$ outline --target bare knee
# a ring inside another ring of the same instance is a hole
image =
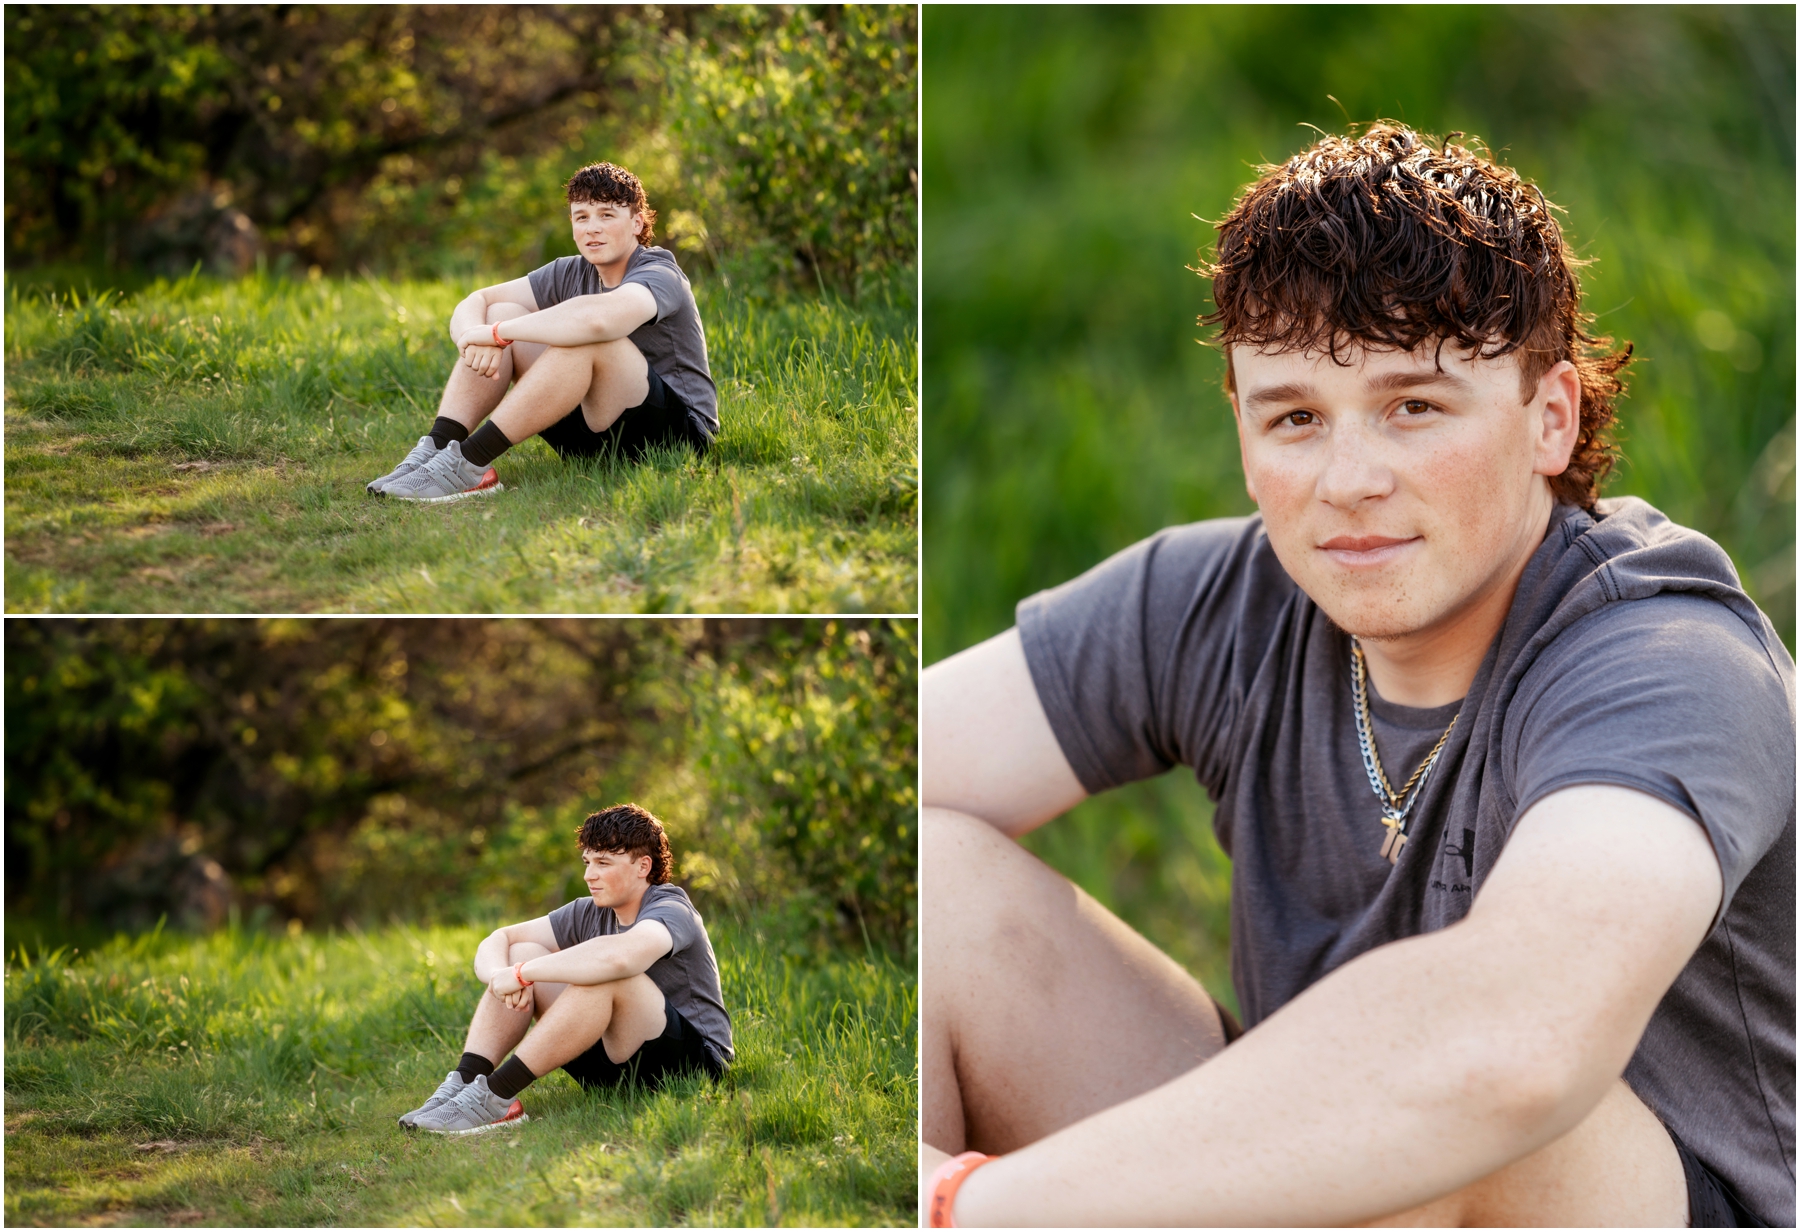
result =
[[[547,347],[549,353],[560,353],[579,357],[591,365],[597,374],[617,370],[628,370],[635,366],[641,368],[647,365],[640,352],[628,338],[610,340],[563,347]]]
[[[512,302],[496,302],[488,305],[486,310],[485,323],[492,325],[510,319],[529,314],[529,310],[523,306]]]
[[[1070,883],[989,823],[957,811],[927,807],[920,815],[920,853],[926,918],[953,918],[965,925],[997,926],[1022,912],[1036,919],[1047,911],[1067,909],[1074,891]]]
[[[563,997],[574,997],[576,1003],[612,1003],[639,1002],[653,999],[660,1000],[662,996],[660,990],[648,976],[640,973],[617,980],[588,985],[567,985]]]
[[[615,1004],[629,1003],[638,1006],[661,1008],[665,999],[661,990],[647,974],[642,973],[611,983]]]
[[[515,942],[510,945],[508,956],[508,962],[515,965],[542,957],[552,952],[542,945],[534,942]]]

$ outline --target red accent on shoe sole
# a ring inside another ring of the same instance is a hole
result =
[[[522,1102],[515,1099],[512,1103],[507,1112],[506,1116],[501,1119],[504,1121],[509,1121],[517,1119],[523,1116],[524,1112]]]
[[[481,491],[496,486],[499,482],[496,469],[490,467],[485,473],[479,483],[468,491]]]

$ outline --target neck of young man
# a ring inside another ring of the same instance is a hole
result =
[[[1421,629],[1396,637],[1360,639],[1371,680],[1381,699],[1407,707],[1430,708],[1451,704],[1465,697],[1488,650],[1504,624],[1524,570],[1547,533],[1554,500],[1548,500],[1530,514],[1529,530],[1524,528],[1514,548],[1485,585],[1449,613]]]
[[[636,243],[619,258],[613,261],[602,263],[596,263],[595,267],[604,288],[608,290],[615,289],[619,286],[628,270],[631,258],[641,246],[641,242]]]
[[[629,928],[634,924],[649,886],[646,884],[636,890],[634,894],[625,901],[612,907],[621,928]]]

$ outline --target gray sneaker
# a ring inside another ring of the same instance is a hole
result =
[[[410,1128],[420,1115],[434,1110],[446,1103],[466,1085],[459,1071],[452,1070],[444,1081],[423,1105],[399,1117],[398,1121],[401,1126]]]
[[[381,495],[389,484],[416,470],[439,451],[431,435],[424,435],[395,469],[383,476],[369,482],[365,489],[372,494]]]
[[[418,1114],[413,1121],[413,1128],[448,1135],[467,1135],[529,1120],[519,1099],[501,1099],[491,1093],[486,1076],[478,1076],[438,1107]]]
[[[476,466],[464,460],[460,442],[451,441],[415,470],[393,481],[383,491],[383,495],[397,499],[435,503],[494,493],[503,490],[494,468]]]

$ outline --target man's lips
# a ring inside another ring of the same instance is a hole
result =
[[[1341,535],[1326,541],[1318,546],[1338,564],[1348,567],[1368,567],[1388,564],[1400,556],[1412,545],[1422,541],[1418,536],[1402,538],[1374,535],[1353,536]]]

